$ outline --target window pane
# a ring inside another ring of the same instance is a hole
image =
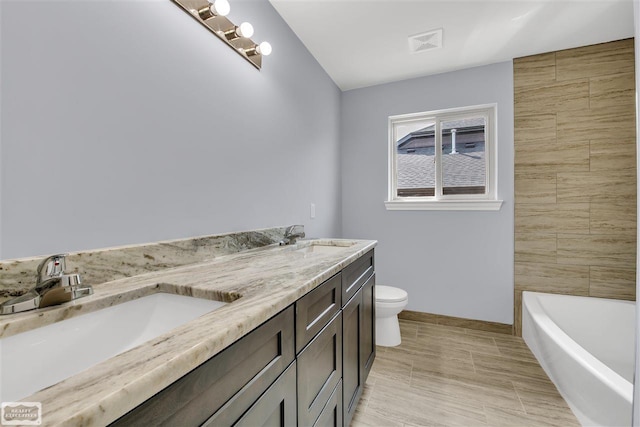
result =
[[[434,196],[435,180],[435,121],[422,121],[409,124],[400,124],[396,125],[397,171],[397,197],[407,197]]]
[[[442,187],[443,195],[462,194],[485,194],[486,190],[485,130],[486,124],[484,117],[474,117],[460,120],[446,121],[441,123],[442,141]]]

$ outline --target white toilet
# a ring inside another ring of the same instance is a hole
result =
[[[406,307],[408,300],[408,295],[406,291],[395,287],[380,285],[375,285],[376,323],[376,345],[390,347],[400,345],[401,339],[399,324],[397,315]]]

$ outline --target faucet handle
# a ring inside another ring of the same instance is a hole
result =
[[[48,257],[41,261],[37,268],[38,284],[45,280],[49,278],[55,277],[59,277],[63,275],[66,268],[66,256],[69,254],[56,254]]]
[[[304,234],[304,225],[292,225],[288,227],[287,228],[285,232],[285,236],[292,235],[297,235],[300,237],[305,237]]]

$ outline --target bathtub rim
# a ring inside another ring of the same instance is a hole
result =
[[[578,296],[527,291],[523,291],[522,302],[523,315],[526,310],[536,323],[551,340],[564,351],[577,357],[571,357],[582,367],[606,385],[631,406],[633,398],[633,382],[630,382],[590,353],[579,344],[555,323],[549,316],[538,300],[540,296],[566,297],[577,298],[595,298],[597,297]],[[599,298],[599,300],[610,301],[618,303],[635,303],[631,301]],[[539,355],[533,353],[545,369],[544,363],[540,360]]]

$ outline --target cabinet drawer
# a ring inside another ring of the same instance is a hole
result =
[[[342,272],[342,305],[346,304],[349,300],[360,288],[374,272],[374,250],[371,250],[362,256],[356,261],[344,268]]]
[[[339,382],[321,413],[315,423],[313,427],[343,427],[342,406],[342,382]]]
[[[202,427],[229,426],[241,427],[272,426],[295,426],[297,417],[296,392],[296,362],[294,361],[276,381],[247,411],[245,402],[235,397],[208,420]]]
[[[113,425],[122,426],[174,425],[187,426],[199,426],[238,393],[238,400],[247,403],[240,415],[270,386],[295,358],[294,337],[294,316],[293,307],[289,307],[230,346],[116,421]]]
[[[298,418],[298,426],[310,426],[314,424],[342,377],[342,315],[340,311],[331,321],[309,344],[297,357]]]
[[[308,293],[296,302],[296,353],[300,352],[310,341],[335,315],[341,308],[341,274],[338,273]]]

